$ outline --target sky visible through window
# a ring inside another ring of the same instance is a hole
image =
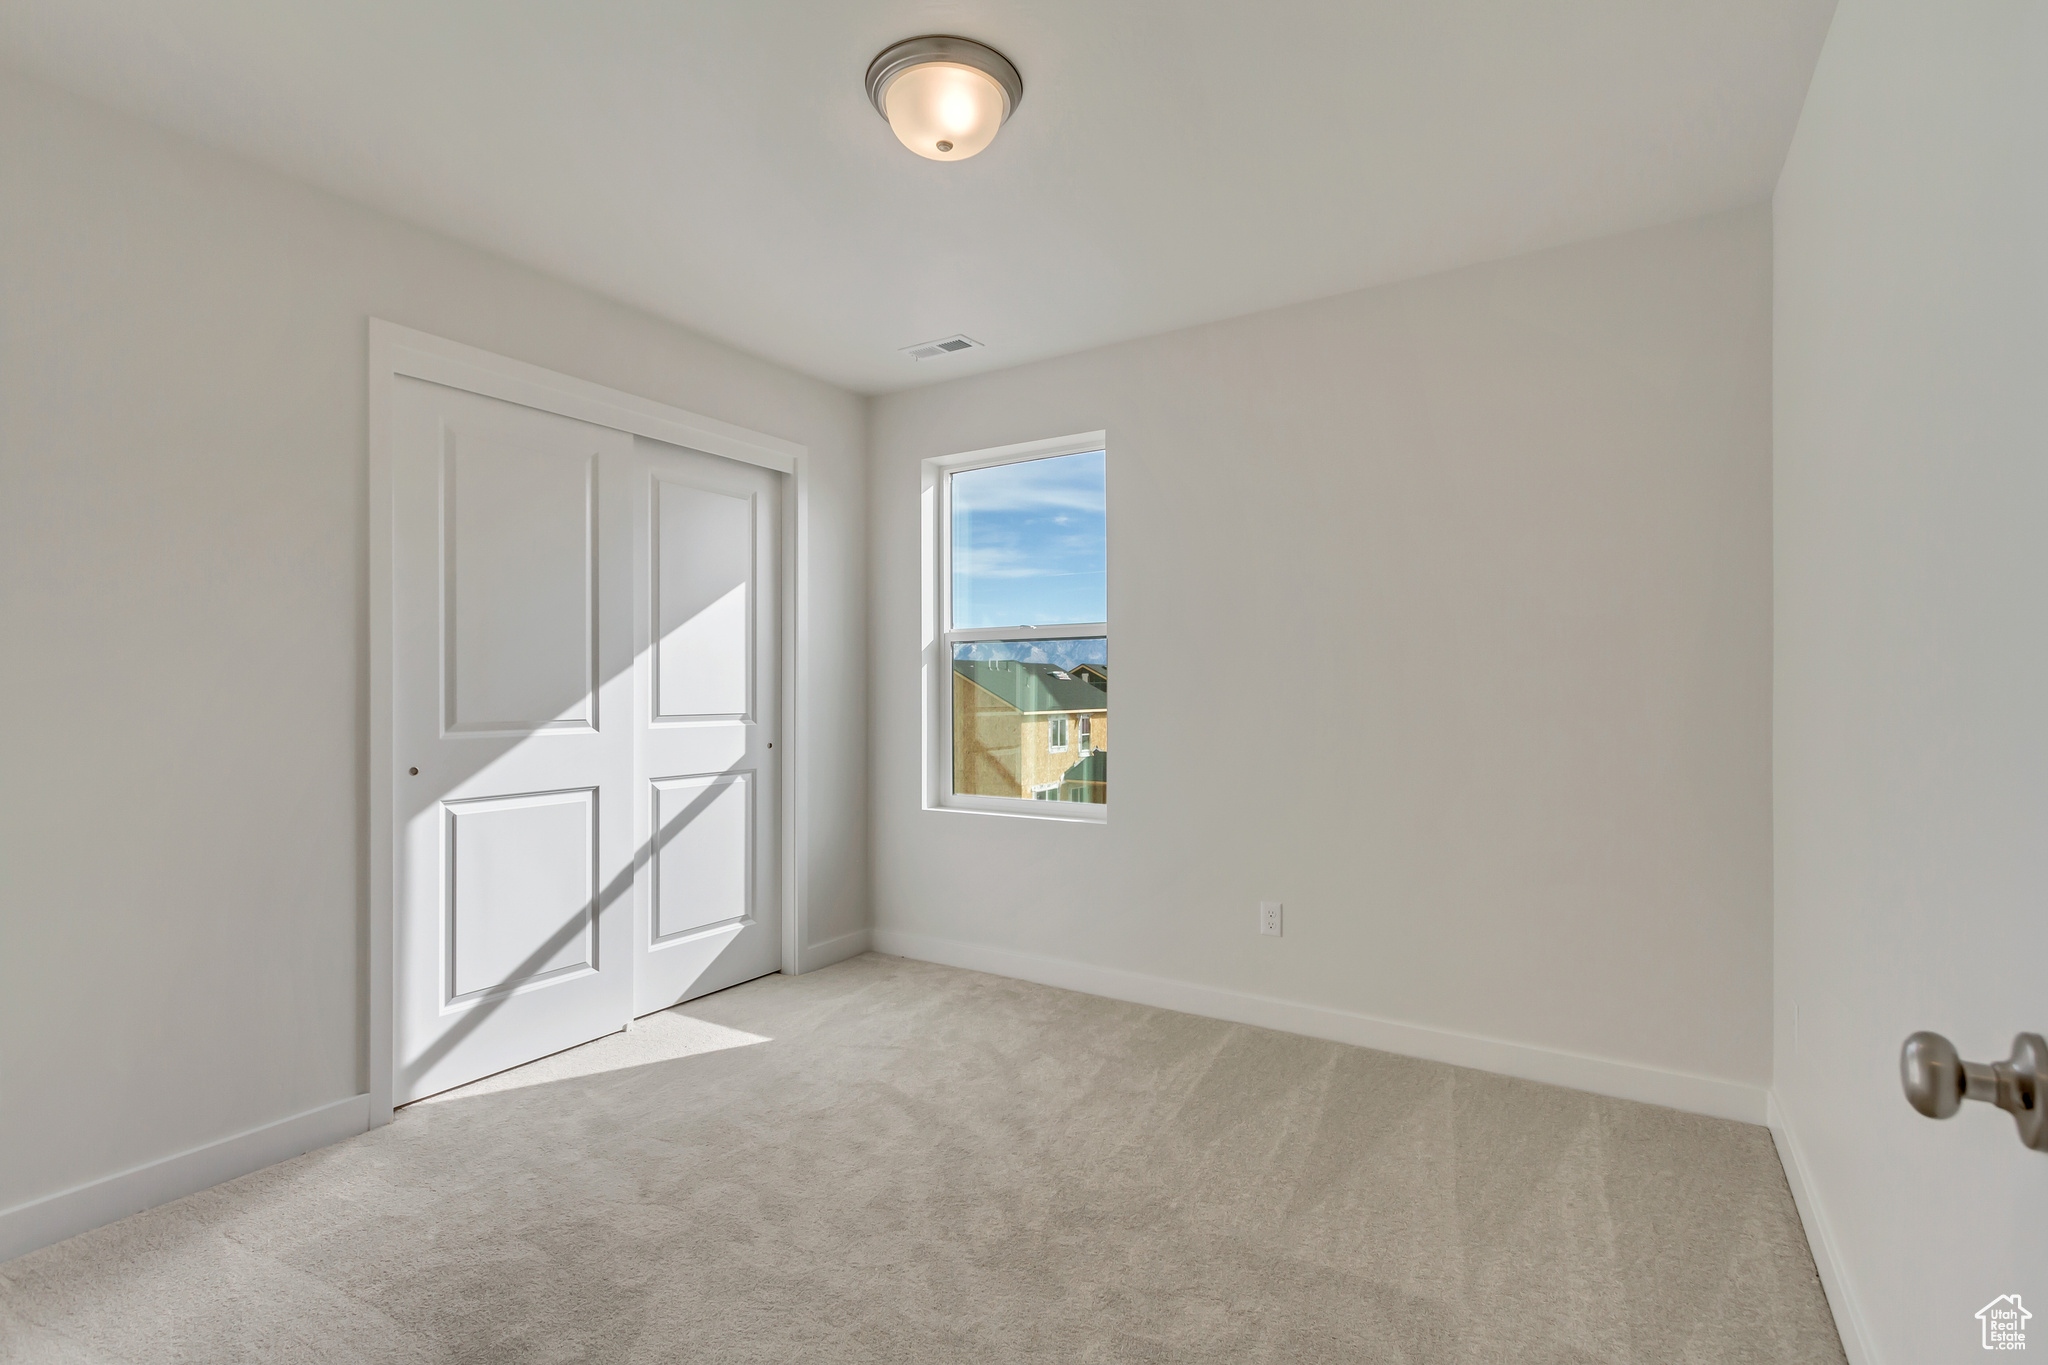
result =
[[[1106,638],[1090,638],[1013,641],[989,641],[954,644],[955,660],[1015,660],[1033,663],[1046,663],[1062,669],[1071,669],[1090,664],[1106,669],[1108,663]]]
[[[957,629],[1106,621],[1105,454],[1099,451],[988,467],[951,476],[953,627]],[[1102,641],[1047,642],[1043,645],[1100,646]],[[1055,659],[1049,649],[1044,661],[1081,664],[1089,658]],[[1020,657],[1012,652],[987,657]]]

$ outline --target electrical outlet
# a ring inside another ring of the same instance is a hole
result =
[[[1283,931],[1282,916],[1283,906],[1278,902],[1261,902],[1259,906],[1259,931],[1261,935],[1281,936]]]

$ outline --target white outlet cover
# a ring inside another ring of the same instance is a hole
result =
[[[1259,908],[1259,931],[1262,935],[1283,936],[1283,905],[1278,902],[1261,902]]]

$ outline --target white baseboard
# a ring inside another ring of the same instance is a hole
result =
[[[1770,1094],[1768,1106],[1769,1125],[1845,1353],[1851,1365],[1881,1365],[1858,1300],[1845,1275],[1831,1227],[1810,1178],[1808,1166],[1789,1117],[1775,1093]]]
[[[861,954],[871,949],[871,930],[863,929],[805,946],[799,954],[801,972],[809,972]]]
[[[874,950],[1181,1012],[1294,1033],[1753,1124],[1767,1122],[1767,1091],[1764,1087],[1403,1023],[1338,1009],[1300,1003],[996,947],[967,943],[877,926],[871,935]]]
[[[369,1095],[353,1096],[7,1209],[0,1212],[0,1262],[368,1130]]]

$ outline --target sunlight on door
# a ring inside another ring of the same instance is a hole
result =
[[[402,1104],[624,1029],[630,1019],[778,969],[781,954],[780,893],[780,474],[462,390],[400,378],[393,408],[394,848],[399,887],[393,1101]]]
[[[658,477],[654,482],[660,525],[651,545],[659,618],[655,660],[658,719],[701,719],[745,716],[749,711],[750,585],[756,515],[754,500]]]
[[[779,480],[764,470],[641,438],[634,453],[650,514],[639,518],[639,560],[647,587],[640,650],[651,677],[634,722],[642,867],[636,891],[634,1014],[641,1015],[775,969],[780,965],[779,796]]]

